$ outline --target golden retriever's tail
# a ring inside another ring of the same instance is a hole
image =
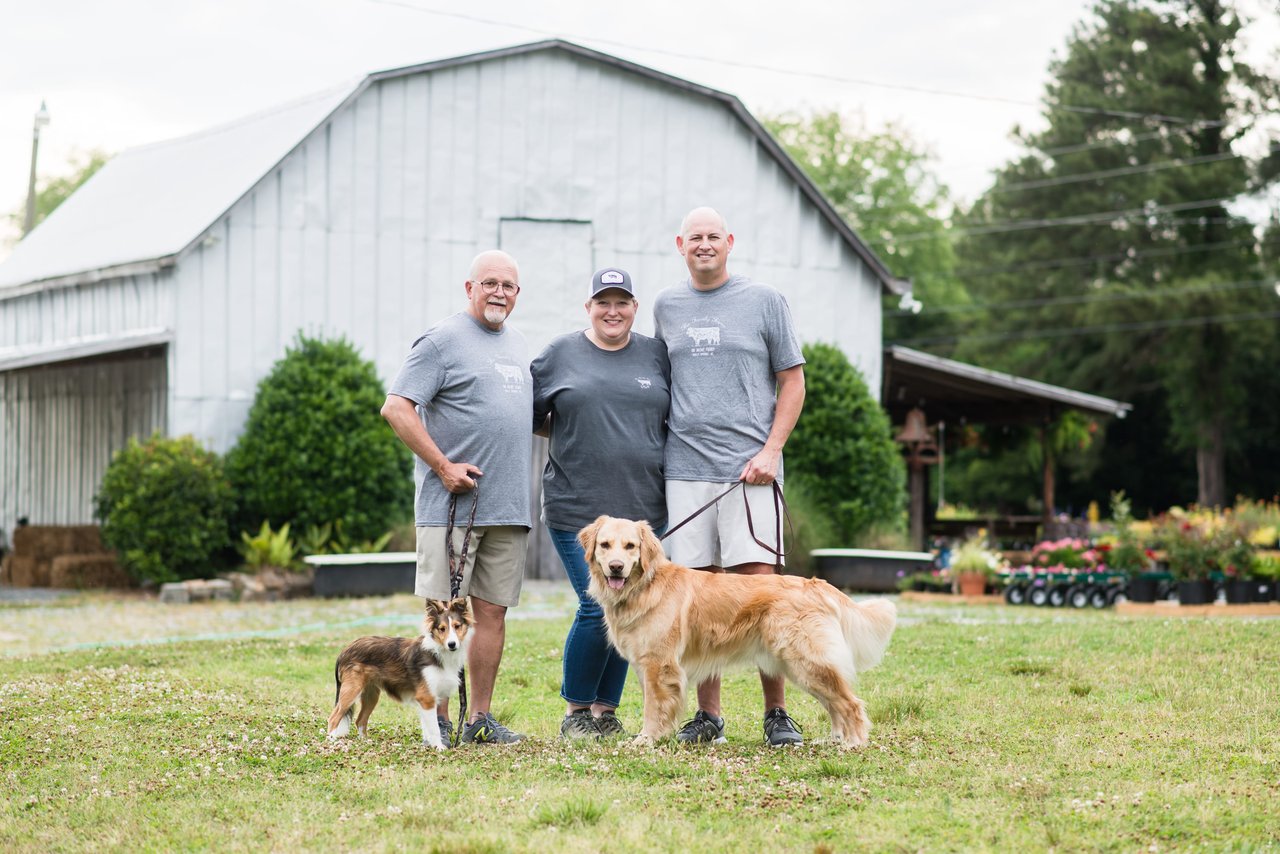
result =
[[[896,625],[896,606],[887,599],[881,598],[849,603],[849,607],[843,610],[841,623],[845,638],[853,655],[854,665],[858,673],[874,667],[882,660]]]

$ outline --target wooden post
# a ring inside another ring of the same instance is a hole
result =
[[[1043,504],[1042,520],[1046,528],[1046,535],[1053,516],[1055,484],[1054,459],[1050,433],[1050,423],[1046,420],[1040,430],[1040,437],[1042,448],[1043,472]]]

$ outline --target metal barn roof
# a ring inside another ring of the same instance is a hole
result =
[[[0,289],[85,273],[96,279],[111,275],[114,268],[172,258],[195,240],[354,91],[354,82],[186,137],[125,150],[107,163],[15,247],[13,254],[0,267]]]
[[[0,269],[0,298],[46,287],[145,271],[169,265],[337,109],[380,80],[539,51],[558,50],[723,102],[749,129],[852,250],[872,270],[886,291],[899,294],[910,291],[910,282],[895,276],[855,233],[783,149],[735,96],[562,40],[554,39],[369,74],[360,82],[342,86],[190,136],[130,149],[113,158],[49,217],[21,241]]]

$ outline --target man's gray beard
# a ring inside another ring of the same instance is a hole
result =
[[[486,305],[484,311],[485,320],[490,324],[499,325],[505,321],[509,314],[509,307]]]

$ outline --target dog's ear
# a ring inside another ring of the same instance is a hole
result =
[[[472,614],[470,601],[468,597],[459,597],[448,602],[448,610],[456,615],[465,622],[472,622]]]
[[[594,559],[594,555],[596,544],[596,539],[600,528],[608,517],[604,515],[602,515],[589,525],[581,529],[578,535],[578,539],[583,549],[586,561],[589,565]]]
[[[427,599],[425,603],[425,613],[428,618],[434,619],[449,609],[449,603],[439,600]]]
[[[649,524],[644,521],[637,523],[640,536],[641,568],[647,572],[652,571],[665,560],[665,555],[660,541]]]

